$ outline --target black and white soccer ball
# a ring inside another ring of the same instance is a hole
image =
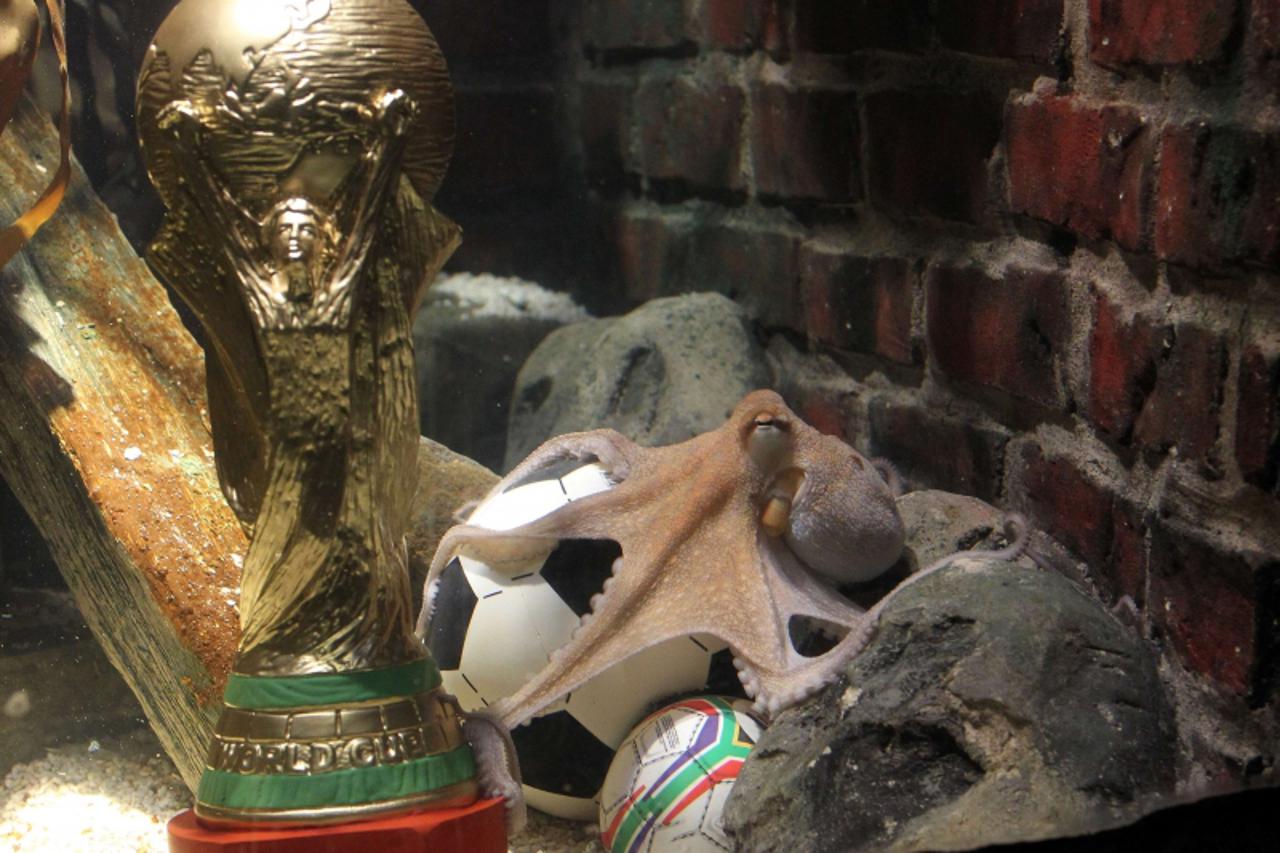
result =
[[[467,556],[454,556],[441,574],[425,639],[441,670],[445,689],[456,695],[464,709],[476,709],[514,693],[542,669],[552,653],[567,642],[621,554],[618,543],[607,540],[563,540],[545,560],[499,571]],[[670,640],[630,658],[592,680],[513,733],[529,804],[552,815],[582,820],[596,820],[596,798],[616,749],[645,714],[670,697],[706,689],[735,691],[738,685],[729,650],[711,637],[695,636]],[[467,523],[500,531],[515,528],[571,502],[612,487],[606,471],[597,463],[543,471],[478,505]]]

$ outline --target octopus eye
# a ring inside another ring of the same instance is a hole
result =
[[[776,430],[782,432],[790,432],[790,422],[787,417],[765,413],[756,416],[753,420],[753,427],[758,431]]]
[[[754,462],[763,468],[772,468],[781,462],[790,447],[790,423],[784,418],[762,414],[755,418],[747,438],[748,452]]]

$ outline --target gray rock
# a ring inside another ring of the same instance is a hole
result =
[[[1002,548],[1009,545],[1002,532],[1003,515],[1000,510],[977,498],[934,490],[920,490],[903,495],[897,501],[899,513],[903,521],[909,555],[916,568],[922,568],[958,551],[979,549],[990,550]]]
[[[763,349],[753,336],[744,310],[719,294],[693,294],[651,301],[624,317],[592,321],[560,329],[546,338],[519,372],[508,433],[506,463],[507,470],[548,438],[566,432],[612,427],[643,445],[656,446],[679,442],[719,426],[746,393],[772,384]]]
[[[529,354],[553,329],[587,319],[588,313],[567,296],[521,280],[483,275],[458,274],[443,278],[432,287],[414,321],[414,334],[421,433],[494,469],[501,464],[504,453],[508,407],[517,374]]]
[[[959,551],[1001,549],[1010,544],[1003,532],[1003,515],[1000,510],[974,497],[933,490],[920,490],[903,495],[897,499],[898,510],[903,522],[906,544],[901,559],[881,576],[869,582],[842,587],[841,591],[862,607],[869,608],[911,574]],[[1036,565],[1025,555],[1018,561],[1030,567]]]
[[[738,850],[882,850],[959,849],[1087,832],[1137,817],[1146,796],[1170,792],[1174,786],[1176,742],[1173,713],[1161,687],[1151,651],[1078,588],[1058,574],[1016,564],[963,560],[904,591],[885,612],[876,636],[841,679],[812,700],[783,714],[764,734],[735,785],[724,819]]]

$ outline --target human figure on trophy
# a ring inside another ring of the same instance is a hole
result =
[[[375,133],[328,203],[288,191],[260,217],[253,215],[228,189],[225,182],[213,171],[200,112],[190,101],[177,101],[163,108],[158,124],[181,140],[183,150],[198,152],[197,156],[177,156],[177,164],[195,210],[207,223],[225,260],[236,276],[258,329],[316,328],[346,328],[350,321],[353,285],[360,277],[375,235],[378,215],[398,175],[402,152],[415,107],[407,93],[395,88],[375,98],[372,105],[342,104],[336,108],[345,113],[367,117]],[[303,149],[295,158],[295,164],[309,151]]]
[[[275,199],[256,193],[256,212],[236,195],[237,184],[220,174],[215,139],[228,136],[225,115],[184,98],[165,106],[156,119],[159,127],[174,137],[174,157],[197,233],[207,238],[243,300],[253,323],[270,393],[266,491],[245,565],[241,597],[243,635],[236,671],[313,672],[367,664],[387,665],[422,656],[412,636],[404,543],[386,533],[407,512],[404,458],[412,458],[417,438],[414,418],[381,421],[411,389],[412,355],[384,345],[384,335],[409,324],[399,294],[400,276],[381,269],[374,244],[399,185],[403,151],[416,106],[403,90],[391,87],[362,105],[342,100],[319,105],[313,96],[293,105],[292,122],[301,139],[284,156]],[[269,156],[291,140],[264,135],[259,127],[231,127],[232,134],[260,140]],[[328,173],[320,183],[304,179],[316,160],[345,174]],[[361,371],[375,360],[387,382],[366,382]],[[351,120],[330,131],[327,118],[336,110]],[[358,437],[378,433],[388,436],[382,450]]]

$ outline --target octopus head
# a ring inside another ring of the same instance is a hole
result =
[[[832,436],[823,435],[799,419],[774,392],[755,392],[742,401],[731,420],[736,423],[748,466],[763,485],[759,523],[766,534],[782,540],[804,567],[837,584],[872,580],[895,563],[904,547],[904,531],[892,490],[876,468],[848,444]]]

